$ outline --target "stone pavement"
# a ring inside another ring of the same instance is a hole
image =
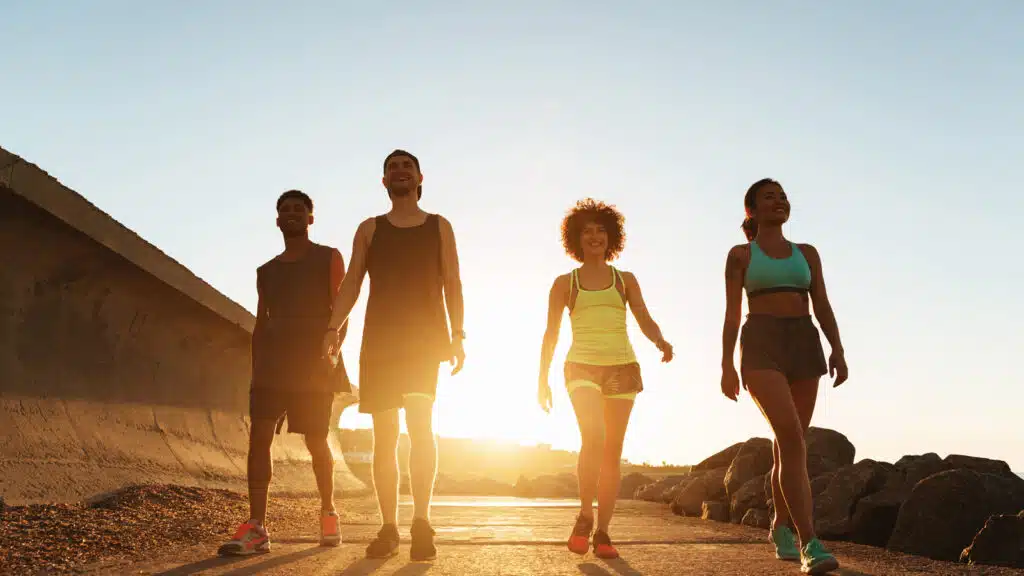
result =
[[[568,575],[582,576],[799,575],[798,565],[775,560],[763,530],[673,516],[665,506],[635,501],[620,502],[611,532],[623,558],[608,563],[591,556],[576,556],[564,548],[564,539],[577,511],[572,501],[537,501],[500,498],[466,498],[438,497],[432,511],[440,557],[432,563],[411,563],[408,558],[408,528],[412,507],[405,502],[401,508],[403,543],[398,556],[385,562],[365,560],[363,550],[379,528],[370,515],[343,525],[344,544],[337,548],[317,547],[315,523],[306,534],[272,533],[273,550],[267,554],[238,559],[215,558],[216,545],[178,551],[143,564],[96,567],[92,573],[176,576],[190,574],[237,576],[257,574],[327,576]],[[976,568],[890,553],[880,549],[836,542],[832,546],[844,566],[836,575],[899,576],[913,574],[983,575],[988,576],[1019,573],[1008,569]]]

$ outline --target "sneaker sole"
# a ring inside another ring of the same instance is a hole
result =
[[[424,562],[433,561],[437,559],[437,553],[428,556],[418,557],[410,555],[410,560],[414,562]]]
[[[775,556],[777,560],[786,561],[800,561],[800,556],[798,555],[792,556],[788,556],[782,555],[776,552]]]
[[[340,538],[336,539],[324,539],[320,541],[320,547],[338,547],[341,543],[341,539]]]
[[[814,576],[819,576],[839,569],[839,562],[834,558],[824,560],[810,567],[802,568],[800,572]]]

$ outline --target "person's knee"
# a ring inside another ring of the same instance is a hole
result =
[[[328,440],[327,436],[311,435],[306,435],[304,440],[307,448],[314,461],[333,461],[333,455]]]
[[[604,441],[604,453],[605,459],[610,464],[620,462],[622,452],[624,447],[624,442],[620,440],[614,440],[609,438]]]
[[[806,454],[806,448],[805,439],[801,428],[797,422],[792,425],[781,426],[776,429],[776,441],[778,448],[778,457],[777,464],[782,461],[791,458],[803,458]]]
[[[582,449],[593,452],[600,452],[604,450],[605,444],[605,432],[602,426],[593,425],[581,427],[581,433]]]

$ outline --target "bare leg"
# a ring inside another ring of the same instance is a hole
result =
[[[588,518],[593,518],[593,501],[596,496],[601,469],[602,454],[604,449],[604,423],[603,406],[604,400],[600,390],[590,387],[580,386],[572,392],[571,398],[581,434],[581,447],[578,460],[578,478],[581,503],[581,515]]]
[[[269,419],[258,419],[251,422],[249,448],[247,460],[247,475],[250,510],[250,518],[264,524],[266,520],[269,485],[272,477],[272,465],[271,448],[276,428],[277,422]]]
[[[398,518],[399,469],[397,452],[400,426],[398,408],[384,412],[373,414],[374,441],[373,452],[373,481],[383,524],[397,525]]]
[[[810,424],[815,408],[818,389],[819,378],[791,383],[790,388],[794,403],[801,421],[802,429],[805,434]],[[781,488],[780,479],[781,462],[778,443],[776,439],[773,443],[773,454],[774,460],[771,481],[772,496],[775,513],[772,523],[772,529],[791,523],[789,510],[785,503]]]
[[[802,424],[786,379],[781,373],[771,370],[756,370],[744,374],[744,381],[748,390],[772,428],[779,447],[780,467],[780,483],[784,501],[789,511],[801,544],[815,537],[811,493],[806,464],[806,450]]]
[[[334,461],[327,436],[319,437],[312,437],[308,435],[304,439],[311,456],[313,469],[321,501],[321,508],[323,512],[335,512],[334,497]]]
[[[432,426],[433,414],[433,398],[413,394],[405,397],[405,409],[406,425],[410,441],[410,486],[414,503],[414,518],[421,518],[429,521],[430,508],[437,468],[437,445]]]
[[[605,437],[598,490],[598,529],[606,533],[613,515],[619,491],[621,478],[621,456],[623,448],[625,435],[634,400],[604,398],[604,409]]]

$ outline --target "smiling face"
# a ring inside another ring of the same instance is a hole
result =
[[[296,197],[285,197],[279,203],[277,209],[278,214],[276,222],[278,227],[286,238],[299,237],[308,234],[308,228],[313,222],[313,215],[303,199]]]
[[[423,179],[417,163],[412,157],[401,154],[393,154],[385,163],[382,183],[392,198],[399,198],[408,196],[414,193],[419,197],[418,191]]]
[[[755,197],[755,204],[753,216],[759,225],[781,225],[788,221],[790,214],[790,204],[783,188],[778,183],[772,182],[759,187]]]
[[[593,220],[584,223],[581,231],[580,244],[585,259],[591,259],[606,260],[608,256],[609,236],[607,231],[603,225]]]

